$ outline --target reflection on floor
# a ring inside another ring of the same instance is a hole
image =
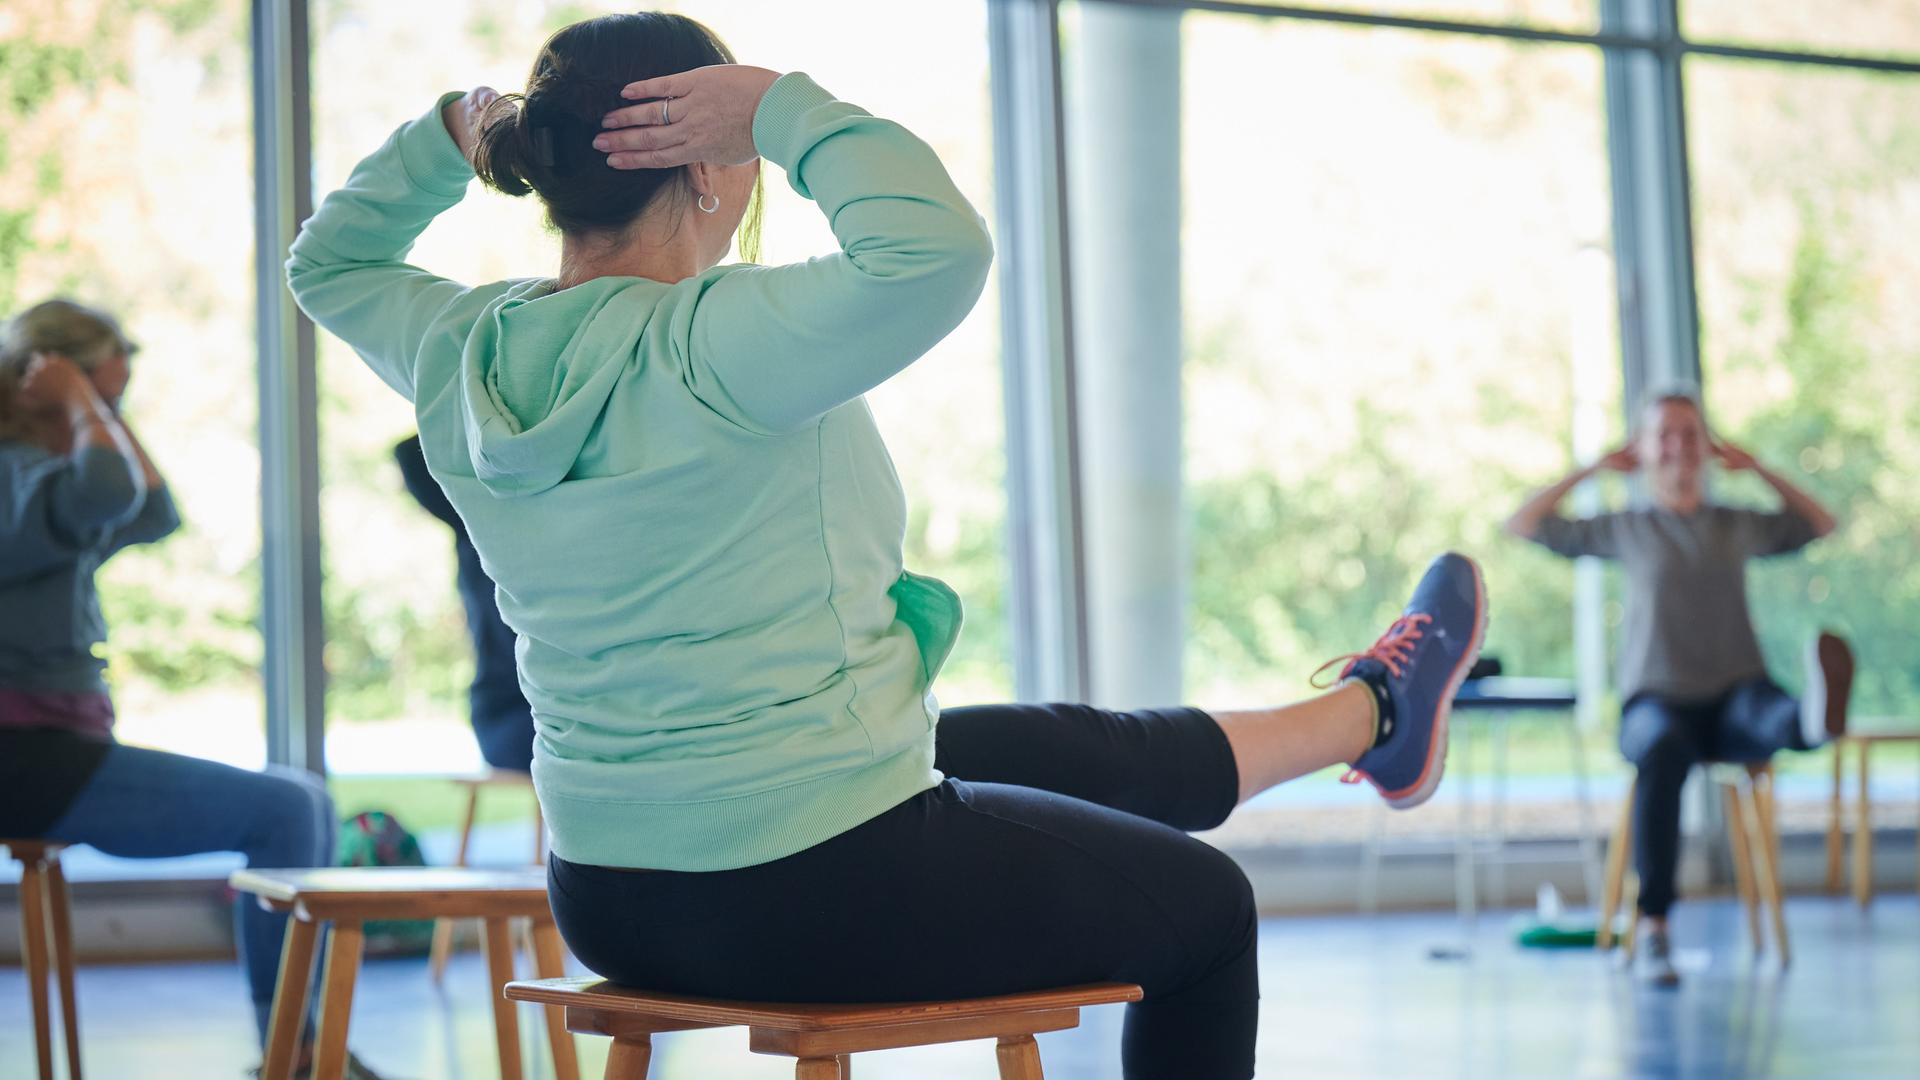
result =
[[[1460,924],[1441,915],[1272,919],[1262,927],[1263,1017],[1259,1054],[1261,1077],[1704,1077],[1888,1078],[1920,1075],[1920,903],[1906,894],[1884,895],[1867,915],[1840,900],[1799,899],[1788,906],[1797,962],[1787,975],[1749,960],[1737,907],[1724,900],[1685,905],[1677,911],[1676,937],[1687,982],[1677,993],[1641,990],[1591,952],[1525,952],[1511,946],[1505,916],[1485,916],[1469,937],[1465,960],[1431,960],[1433,948],[1462,943]],[[87,1073],[112,1078],[238,1078],[255,1060],[239,975],[230,965],[83,968],[79,981]],[[430,988],[421,959],[371,961],[361,981],[352,1040],[357,1052],[389,1076],[425,1080],[476,1080],[496,1076],[482,966],[476,954],[463,954],[451,968],[444,995]],[[790,1065],[750,1054],[738,1030],[661,1036],[653,1078],[791,1077]],[[1080,1031],[1041,1037],[1050,1080],[1107,1080],[1118,1076],[1119,1010],[1090,1010]],[[988,1043],[863,1055],[857,1068],[861,1080],[930,1080],[993,1076]],[[32,1076],[32,1045],[24,989],[16,971],[0,973],[0,1077]],[[586,1076],[598,1076],[605,1042],[581,1039]],[[551,1075],[527,1038],[532,1077]],[[529,1011],[522,1015],[523,1038],[539,1031]]]

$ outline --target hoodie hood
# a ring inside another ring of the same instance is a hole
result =
[[[556,486],[573,469],[604,414],[612,394],[628,367],[638,362],[638,344],[667,285],[635,278],[602,278],[556,292],[549,278],[516,283],[494,301],[475,323],[462,350],[460,383],[464,418],[473,475],[498,497],[533,495]]]

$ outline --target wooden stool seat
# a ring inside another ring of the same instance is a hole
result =
[[[1789,966],[1791,954],[1779,875],[1779,848],[1774,797],[1774,769],[1771,761],[1751,763],[1706,762],[1709,778],[1722,792],[1739,899],[1745,907],[1755,955],[1766,952],[1760,909],[1765,906],[1782,968]],[[1615,944],[1614,921],[1623,906],[1631,916],[1639,881],[1628,871],[1632,841],[1632,809],[1635,785],[1630,785],[1609,844],[1602,901],[1595,946],[1604,951]],[[1636,944],[1637,916],[1621,943],[1630,958]]]
[[[506,998],[563,1008],[567,1030],[613,1037],[604,1080],[644,1080],[650,1059],[652,1033],[740,1025],[749,1028],[749,1045],[753,1052],[797,1058],[796,1080],[847,1080],[850,1074],[849,1056],[857,1052],[994,1038],[1001,1080],[1043,1080],[1035,1033],[1075,1028],[1082,1007],[1142,1000],[1141,988],[1125,984],[1100,984],[967,1000],[878,1004],[770,1004],[673,995],[619,987],[594,977],[512,982],[505,989]]]
[[[58,856],[64,844],[39,840],[0,839],[14,860],[23,865],[18,894],[22,923],[21,939],[24,965],[28,973],[38,1069],[40,1080],[54,1080],[50,1007],[48,998],[49,954],[59,990],[69,1079],[78,1080],[82,1077],[74,971],[69,892]]]
[[[476,821],[480,795],[483,790],[504,788],[534,793],[531,773],[505,769],[491,768],[483,773],[452,778],[455,784],[464,789],[466,796],[454,865],[461,868],[468,865],[472,835]],[[452,918],[435,919],[429,953],[429,975],[436,986],[443,981],[446,966],[452,951],[454,927]],[[543,866],[545,853],[544,821],[536,798],[534,805],[534,837],[531,864]]]
[[[563,973],[563,948],[552,920],[543,872],[533,867],[500,870],[394,867],[240,870],[229,879],[234,889],[257,896],[264,907],[291,913],[270,1023],[264,1080],[288,1080],[299,1043],[319,926],[331,923],[315,1042],[314,1080],[338,1080],[344,1074],[350,1009],[364,942],[363,925],[367,921],[445,917],[482,919],[493,1001],[495,1030],[503,1080],[518,1080],[522,1076],[516,1014],[500,991],[514,978],[509,922],[517,918],[531,921],[537,974],[553,977]],[[557,1018],[549,1017],[548,1032],[558,1080],[578,1080],[578,1065],[571,1037]]]

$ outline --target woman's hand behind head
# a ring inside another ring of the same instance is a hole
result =
[[[480,120],[487,109],[500,95],[491,87],[481,86],[470,91],[460,98],[449,102],[442,108],[442,120],[464,158],[471,163],[478,138]]]
[[[746,65],[726,64],[708,66],[626,85],[621,96],[643,102],[608,112],[602,123],[610,130],[594,138],[593,147],[609,153],[608,164],[617,169],[662,169],[699,162],[720,165],[742,165],[757,158],[752,131],[755,113],[764,94],[781,73]]]

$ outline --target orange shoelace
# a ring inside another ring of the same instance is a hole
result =
[[[1320,689],[1330,689],[1334,684],[1321,682],[1320,677],[1329,669],[1345,661],[1340,677],[1344,678],[1359,661],[1367,659],[1377,660],[1396,678],[1402,675],[1417,641],[1424,636],[1423,627],[1432,621],[1432,617],[1424,612],[1398,618],[1372,646],[1363,652],[1335,657],[1316,670],[1310,678],[1310,683]],[[1357,784],[1365,776],[1359,770],[1350,770],[1340,779],[1343,784]]]

